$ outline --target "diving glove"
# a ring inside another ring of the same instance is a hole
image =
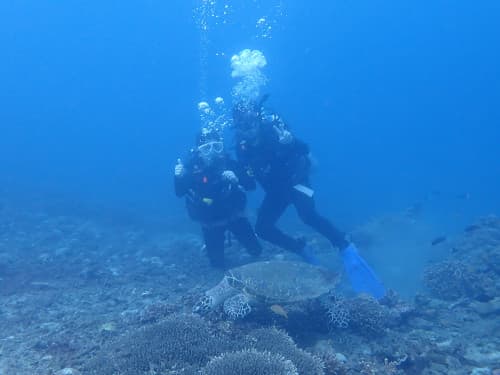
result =
[[[226,170],[222,173],[222,177],[231,183],[236,184],[239,182],[238,178],[234,172],[230,170]]]
[[[176,177],[180,177],[184,174],[185,170],[184,166],[180,158],[177,159],[177,165],[176,163],[174,173]]]
[[[275,130],[278,136],[278,140],[280,144],[291,144],[294,138],[290,131],[287,130],[282,122],[280,122],[280,125],[273,125],[274,130]]]

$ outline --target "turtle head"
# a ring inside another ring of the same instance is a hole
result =
[[[215,304],[214,301],[213,297],[205,294],[198,301],[193,307],[192,311],[193,313],[202,314],[202,315],[206,314],[211,310],[212,310]]]
[[[231,272],[230,271],[226,277],[225,275],[225,278],[229,286],[237,290],[244,290],[245,286],[246,286],[244,282],[234,274]]]

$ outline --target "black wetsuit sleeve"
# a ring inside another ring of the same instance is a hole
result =
[[[256,189],[256,183],[255,179],[252,174],[251,170],[246,169],[242,169],[240,174],[239,177],[240,184],[244,189],[248,191],[252,191]]]
[[[303,141],[296,138],[294,138],[293,145],[295,152],[298,155],[307,155],[311,152],[310,151],[308,144]]]
[[[247,190],[256,190],[256,183],[253,170],[251,157],[250,159],[249,155],[248,150],[245,145],[246,141],[240,138],[237,142],[236,155],[237,159],[236,164],[237,175],[241,182],[241,185]]]
[[[299,139],[291,132],[286,124],[275,114],[272,121],[264,122],[261,131],[261,136],[265,144],[267,144],[269,149],[275,150],[275,155],[288,157],[291,155],[303,156],[309,154],[309,147],[306,143]],[[290,132],[292,136],[291,142],[287,143],[281,143],[279,137],[276,127],[284,129]]]
[[[269,117],[272,119],[268,128],[269,131],[274,130],[275,134],[268,134],[268,136],[272,137],[274,141],[279,143],[279,148],[286,152],[294,153],[297,155],[309,155],[309,146],[304,142],[296,137],[291,131],[286,123],[282,120],[280,116],[276,114],[274,114]],[[293,138],[290,143],[281,144],[279,141],[279,137],[276,132],[276,128],[282,129],[290,132]]]
[[[239,181],[239,185],[243,187],[247,191],[256,189],[256,182],[251,171],[249,167],[244,165],[241,163],[231,159],[228,163],[229,168],[237,175]]]

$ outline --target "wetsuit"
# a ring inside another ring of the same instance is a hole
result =
[[[176,195],[180,197],[185,196],[187,209],[190,217],[201,224],[207,253],[212,266],[217,267],[224,267],[224,243],[226,230],[232,232],[236,238],[247,250],[251,254],[257,257],[261,252],[261,246],[250,223],[244,213],[246,202],[246,195],[243,189],[255,189],[255,183],[244,174],[238,172],[238,164],[224,154],[208,166],[192,151],[185,166],[184,173],[180,176],[175,176],[174,183]],[[238,178],[238,182],[232,182],[223,176],[223,171],[232,170]]]
[[[263,113],[260,118],[255,137],[247,139],[244,135],[236,133],[237,153],[238,160],[247,171],[247,174],[254,176],[264,190],[266,194],[259,210],[255,229],[258,236],[274,244],[293,252],[299,252],[303,250],[305,245],[305,240],[301,238],[294,238],[286,234],[276,227],[276,223],[290,204],[294,205],[302,221],[330,240],[333,246],[342,249],[348,245],[344,233],[335,228],[331,222],[316,212],[314,198],[311,194],[309,177],[310,171],[309,148],[305,143],[294,137],[287,143],[281,142],[276,129],[286,129],[285,125],[279,116],[275,114]]]

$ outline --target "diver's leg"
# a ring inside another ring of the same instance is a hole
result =
[[[225,236],[224,238],[225,226],[203,226],[202,228],[206,249],[207,253],[211,266],[218,268],[224,268],[224,244]]]
[[[314,199],[299,191],[294,191],[293,196],[293,203],[301,220],[306,224],[310,226],[329,240],[334,247],[337,247],[341,250],[345,249],[349,244],[345,238],[345,234],[339,230],[327,219],[319,214],[316,209]]]
[[[276,194],[266,195],[259,209],[255,230],[258,236],[265,240],[292,252],[300,252],[303,248],[305,244],[303,240],[294,238],[284,233],[276,227],[276,223],[282,215],[290,203],[290,199],[286,195],[280,196]]]
[[[247,250],[252,256],[259,256],[262,251],[262,247],[250,223],[246,217],[240,217],[235,220],[229,224],[229,230],[234,234],[237,239]]]

